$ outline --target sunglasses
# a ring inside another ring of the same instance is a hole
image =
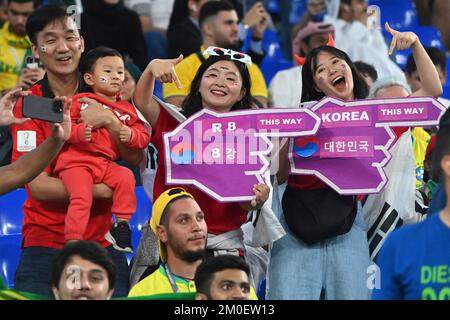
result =
[[[252,63],[251,57],[248,55],[240,52],[234,51],[230,49],[226,49],[217,47],[208,47],[204,52],[204,54],[206,54],[214,56],[228,56],[233,60],[238,61],[242,63],[247,64],[250,66]]]
[[[174,188],[172,189],[168,192],[168,195],[172,196],[173,195],[187,192],[184,189],[180,188]]]

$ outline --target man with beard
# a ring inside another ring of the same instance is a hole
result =
[[[182,188],[172,188],[161,194],[154,202],[150,224],[153,231],[159,238],[160,256],[162,262],[158,269],[135,285],[129,293],[129,297],[144,296],[158,294],[196,292],[194,278],[197,267],[202,261],[205,254],[207,230],[204,214],[192,196]]]
[[[198,52],[191,54],[174,67],[181,84],[181,89],[174,83],[163,83],[163,95],[165,100],[169,103],[180,106],[190,90],[190,85],[197,71],[201,64],[208,56],[202,53],[210,46],[236,50],[239,50],[239,37],[238,16],[233,6],[228,1],[212,1],[204,4],[201,8],[199,19],[199,23],[202,34],[202,45]],[[256,99],[260,107],[267,107],[267,102],[268,92],[264,78],[260,70],[256,64],[251,64],[248,68],[251,80],[251,96]]]

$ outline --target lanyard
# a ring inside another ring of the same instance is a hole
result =
[[[179,290],[178,286],[176,284],[171,272],[170,271],[167,263],[164,264],[165,271],[167,275],[168,279],[174,293],[177,293]]]
[[[11,53],[17,67],[20,68],[21,64],[19,60],[18,55],[16,50],[13,46],[9,46]]]

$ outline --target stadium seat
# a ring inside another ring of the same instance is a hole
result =
[[[26,198],[26,191],[21,188],[15,190],[11,192],[6,195],[0,197],[0,236],[9,235],[21,234],[23,216],[22,209],[23,204]]]
[[[280,59],[269,58],[271,57],[265,57],[260,67],[267,85],[268,86],[270,82],[277,72],[286,69],[290,68],[293,66],[293,62],[289,60],[278,58]]]
[[[419,23],[415,6],[412,0],[369,0],[369,5],[375,5],[380,8],[381,18],[380,20],[382,27],[386,21],[394,28],[410,28],[414,26],[418,26]]]
[[[441,49],[441,50],[445,50],[440,33],[438,29],[432,26],[416,26],[412,28],[399,28],[398,31],[411,31],[416,33],[424,47],[437,47]],[[411,53],[411,49],[399,51],[394,53],[394,61],[399,65],[401,69],[405,68],[408,57]],[[390,44],[392,37],[387,31],[383,29],[383,34],[386,39],[388,44]]]
[[[280,14],[281,12],[280,3],[279,5],[279,0],[268,0],[265,6],[268,12],[272,14]]]
[[[156,96],[162,100],[163,100],[163,92],[162,83],[159,81],[155,81],[154,91],[154,95]]]
[[[15,234],[13,235],[6,235],[0,236],[0,274],[4,279],[6,284],[11,288],[13,288],[14,282],[14,275],[19,261],[21,249],[21,234]]]
[[[14,278],[14,274],[17,267],[20,255],[22,219],[23,220],[22,206],[26,198],[26,191],[23,189],[18,189],[0,197],[0,275],[4,278],[6,283],[12,288]],[[132,241],[134,249],[137,249],[140,237],[140,232],[144,223],[150,219],[151,215],[152,204],[145,194],[143,187],[136,187],[137,210],[130,222],[132,233]],[[134,254],[127,254],[127,259],[129,262]]]

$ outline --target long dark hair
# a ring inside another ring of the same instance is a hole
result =
[[[336,57],[345,60],[351,70],[354,85],[353,92],[355,99],[363,99],[367,97],[369,92],[369,88],[357,70],[354,64],[345,52],[330,46],[321,46],[310,51],[306,58],[306,61],[302,69],[302,102],[313,101],[317,101],[326,96],[325,94],[316,90],[314,79],[314,75],[317,68],[317,60],[319,53],[326,52]]]
[[[251,87],[251,82],[249,72],[245,64],[241,62],[232,59],[226,55],[221,56],[211,56],[202,63],[197,72],[191,84],[190,92],[184,100],[182,104],[183,112],[186,117],[188,117],[203,109],[201,95],[199,91],[201,82],[203,75],[208,68],[215,63],[222,60],[231,61],[235,64],[242,78],[242,89],[245,89],[245,94],[243,98],[235,103],[231,108],[231,111],[251,108],[253,101],[250,91]]]

